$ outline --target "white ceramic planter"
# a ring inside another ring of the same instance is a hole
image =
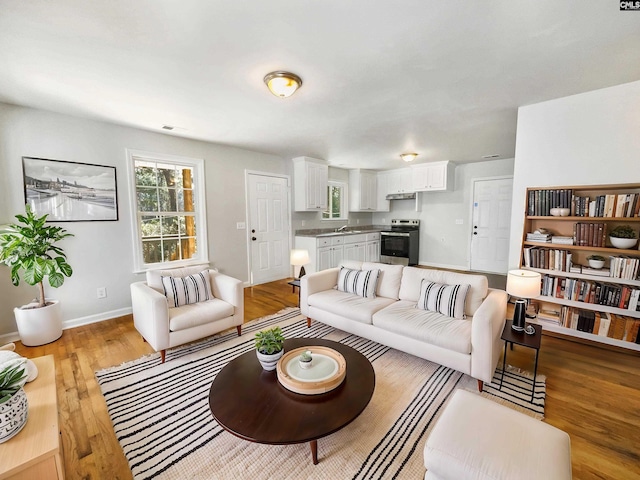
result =
[[[282,351],[269,355],[263,354],[256,350],[256,355],[262,366],[264,370],[271,371],[276,369],[277,364],[278,360],[282,357],[284,353],[284,349],[280,350]]]
[[[591,268],[600,269],[604,267],[605,261],[603,260],[598,260],[588,259],[588,263]]]
[[[28,414],[28,405],[27,396],[22,388],[12,396],[7,402],[0,404],[0,443],[3,443],[19,433],[26,423]]]
[[[609,236],[610,243],[616,248],[623,249],[631,249],[636,245],[637,239],[621,238]]]
[[[37,346],[46,344],[54,341],[61,337],[62,333],[62,316],[59,301],[47,299],[51,304],[41,308],[25,308],[35,304],[31,304],[18,308],[13,309],[21,341],[26,346]]]

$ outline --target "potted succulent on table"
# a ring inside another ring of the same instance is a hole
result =
[[[630,249],[634,247],[637,241],[637,234],[633,228],[628,225],[619,225],[611,230],[609,234],[609,239],[611,243],[615,248],[624,249]]]
[[[307,369],[311,367],[313,358],[312,357],[312,352],[309,350],[307,350],[301,354],[299,360],[299,364],[302,369]]]
[[[275,327],[270,329],[258,332],[255,335],[255,344],[257,357],[264,369],[268,371],[271,371],[275,369],[278,361],[282,356],[284,352],[284,340],[285,340],[280,327]]]
[[[58,300],[45,299],[44,282],[46,276],[50,286],[54,288],[60,287],[66,278],[72,276],[72,267],[67,263],[65,252],[56,244],[61,240],[72,235],[61,227],[45,225],[47,215],[38,218],[27,204],[26,215],[15,215],[21,224],[11,224],[0,236],[0,262],[11,268],[11,282],[17,287],[20,283],[20,272],[27,285],[38,286],[39,294],[37,301],[14,309],[15,318],[22,343],[27,346],[42,345],[57,340],[62,334],[62,316]]]
[[[0,367],[0,443],[7,441],[18,433],[26,424],[28,411],[28,402],[23,387],[27,380],[28,376],[26,370],[26,357],[4,362]]]
[[[596,269],[600,269],[604,267],[605,261],[605,257],[604,257],[600,255],[591,255],[587,257],[587,259],[590,267]]]

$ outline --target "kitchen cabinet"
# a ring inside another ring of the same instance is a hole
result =
[[[376,211],[381,212],[386,212],[390,211],[390,201],[386,199],[388,188],[388,183],[389,175],[386,174],[386,172],[378,172],[376,176],[377,186],[377,194]]]
[[[327,210],[328,166],[325,161],[308,157],[297,157],[292,159],[294,166],[294,205],[295,211],[323,211]]]
[[[451,189],[452,185],[454,164],[448,161],[442,161],[415,165],[411,166],[413,185],[414,191],[443,191]]]
[[[412,170],[409,168],[401,168],[384,172],[387,177],[387,185],[386,194],[410,193],[416,191],[413,189]]]
[[[375,171],[355,169],[357,170],[349,170],[349,211],[367,211],[371,212],[376,211],[377,205],[377,174]]]
[[[344,260],[349,260],[378,262],[380,258],[380,232],[371,232],[370,233],[348,234],[329,236],[309,237],[295,236],[295,249],[306,249],[309,253],[309,264],[305,265],[306,273],[312,273],[329,268],[337,267]]]

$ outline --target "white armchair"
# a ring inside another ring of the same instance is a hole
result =
[[[162,276],[183,277],[204,271],[207,267],[199,266],[147,272],[147,282],[137,282],[130,285],[131,292],[134,326],[142,336],[155,350],[160,352],[164,364],[166,349],[197,340],[231,328],[235,326],[239,336],[244,318],[244,300],[243,285],[241,281],[210,269],[208,271],[213,298],[205,301],[170,308],[164,293]]]

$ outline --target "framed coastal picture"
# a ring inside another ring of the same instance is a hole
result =
[[[33,211],[39,215],[48,214],[47,221],[57,222],[80,221],[118,221],[118,213],[116,178],[116,167],[29,157],[23,157],[23,172],[25,203],[30,205]]]

